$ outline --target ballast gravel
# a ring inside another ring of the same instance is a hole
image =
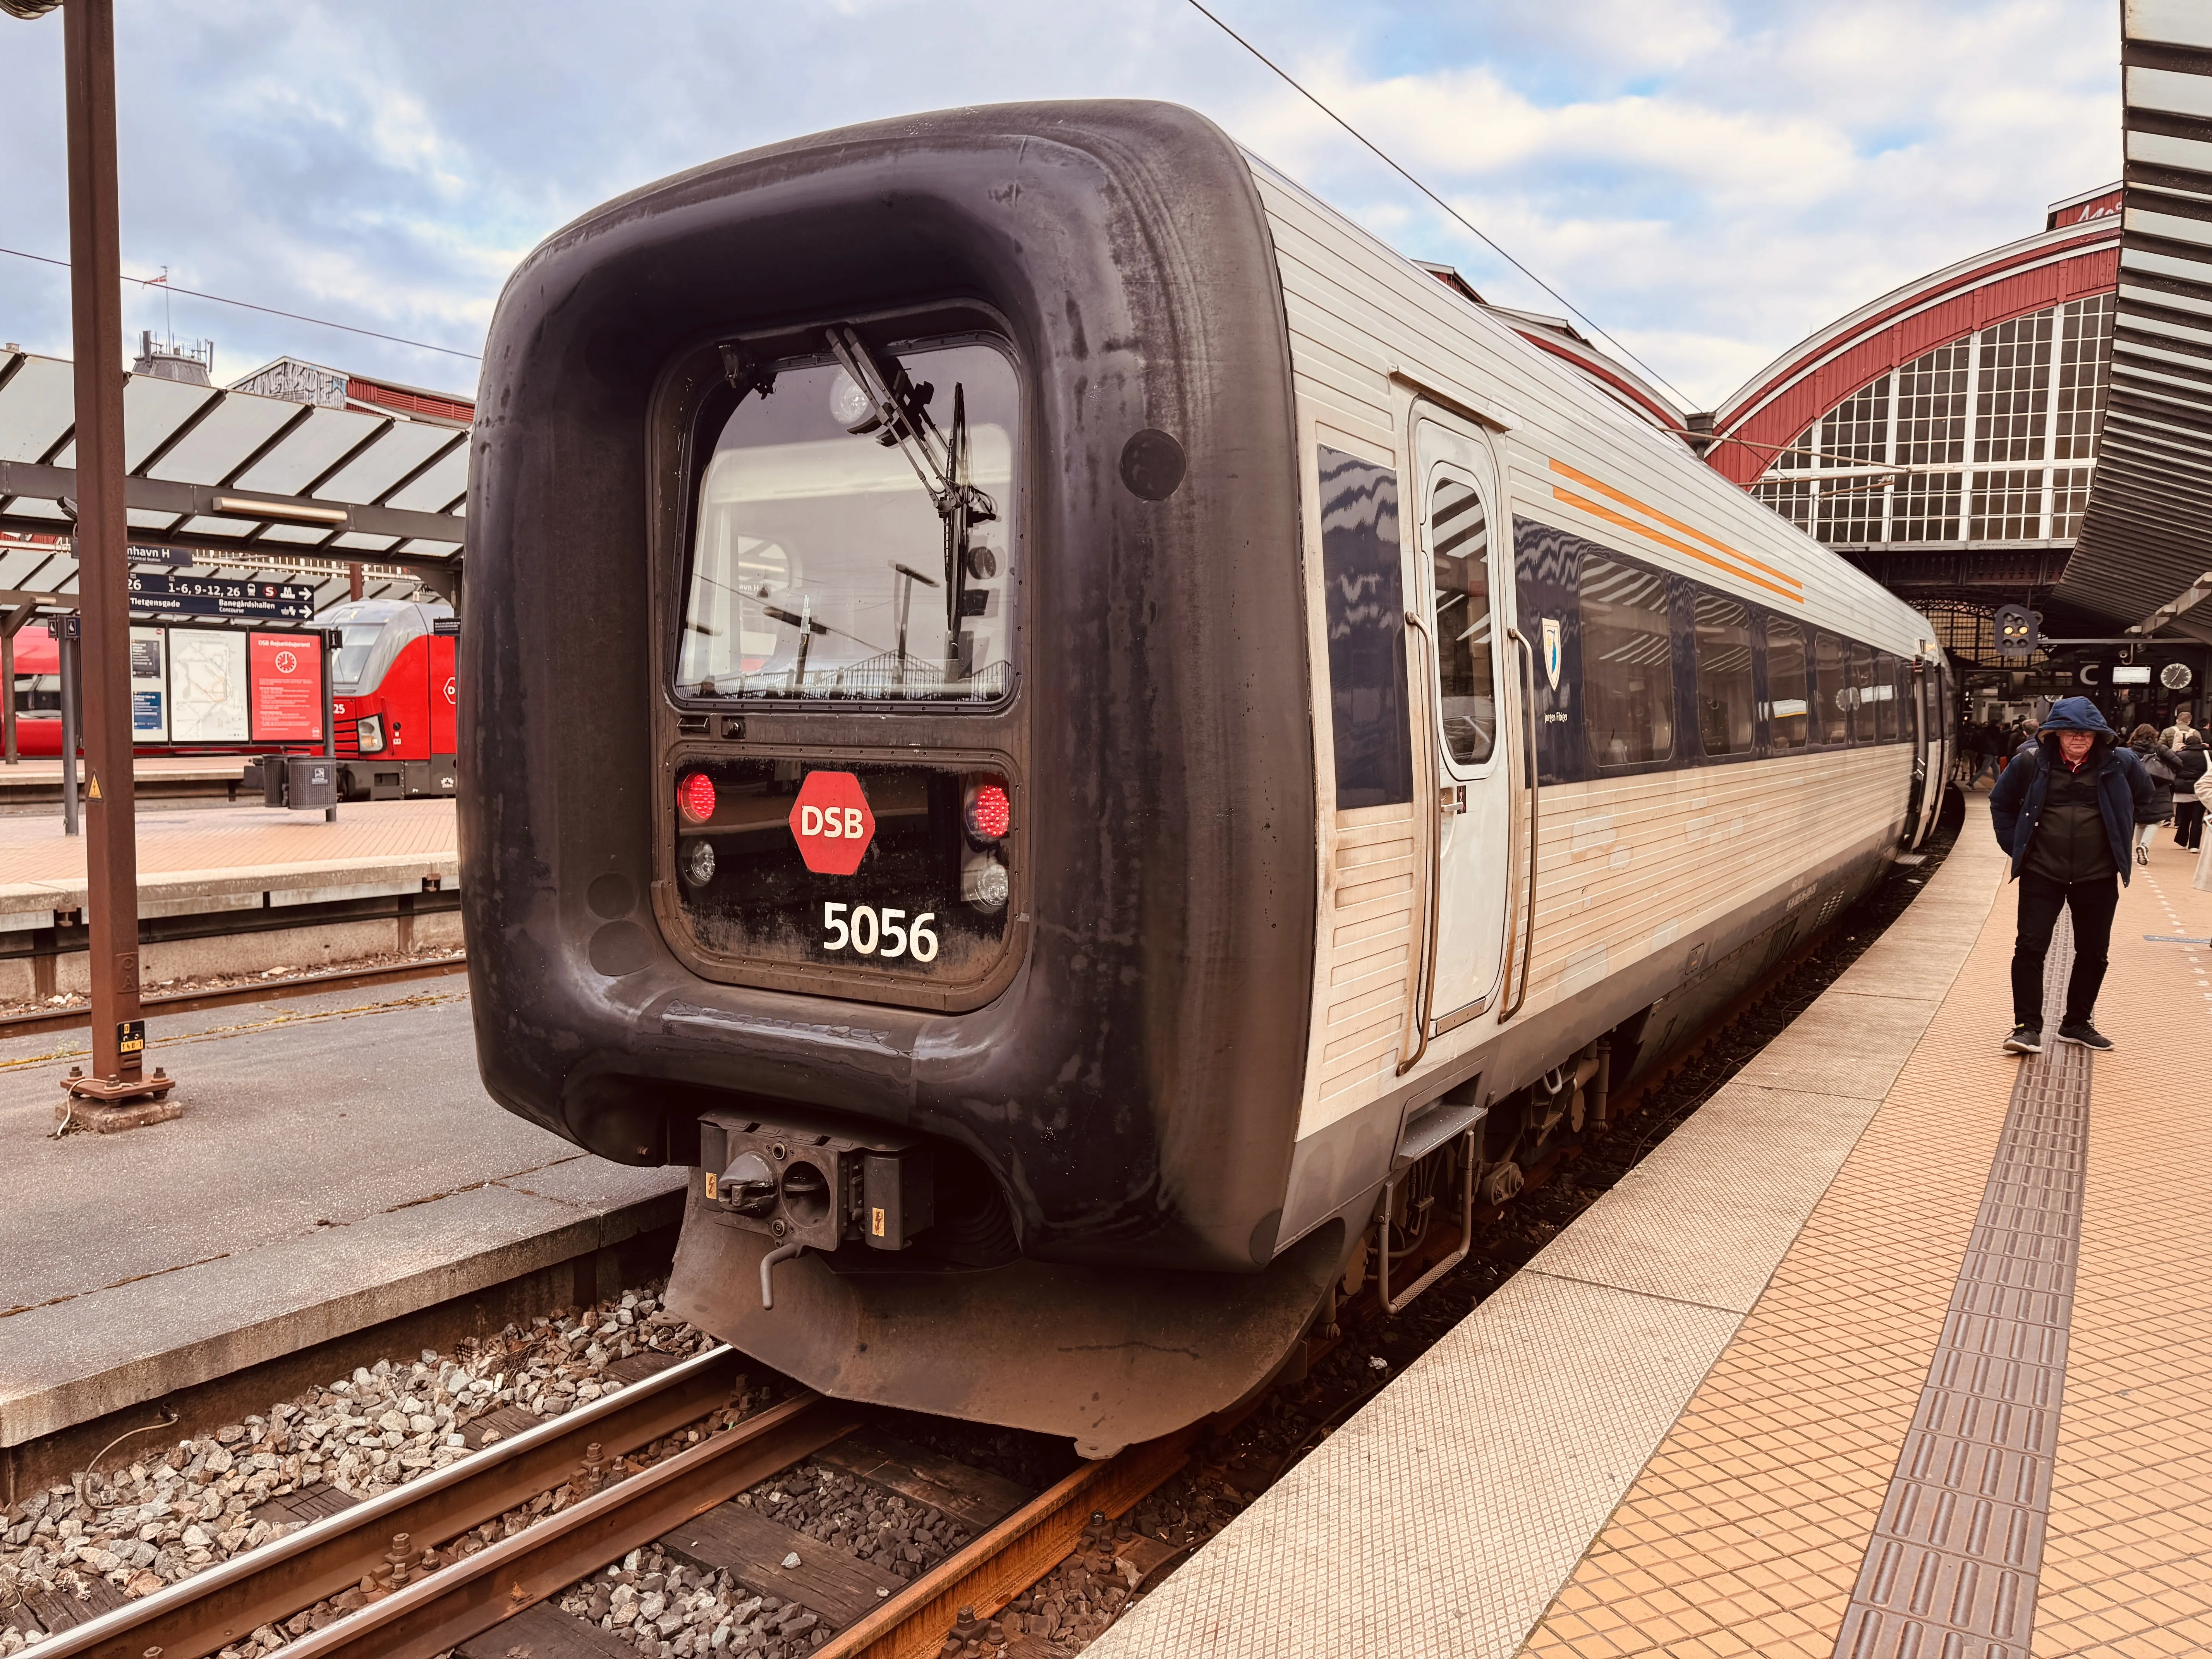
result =
[[[159,1449],[115,1449],[116,1468],[91,1469],[12,1506],[0,1520],[0,1659],[10,1659],[44,1639],[21,1614],[24,1594],[34,1591],[90,1600],[95,1578],[136,1599],[297,1528],[298,1524],[253,1519],[252,1511],[274,1498],[324,1482],[360,1498],[372,1496],[468,1454],[461,1431],[477,1419],[505,1406],[552,1418],[621,1386],[605,1376],[607,1365],[650,1349],[678,1359],[711,1346],[712,1340],[663,1310],[657,1284],[591,1308],[462,1342],[449,1354],[424,1350],[414,1361],[382,1360],[213,1433]],[[265,1652],[337,1615],[327,1603],[222,1650],[231,1659]],[[520,1529],[556,1501],[550,1494],[457,1541],[465,1553]],[[773,1396],[765,1389],[738,1408],[753,1409]]]

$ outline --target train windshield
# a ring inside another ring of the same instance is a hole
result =
[[[994,346],[973,342],[872,353],[847,329],[831,361],[780,366],[769,394],[748,393],[726,419],[700,477],[676,690],[689,698],[991,701],[1012,689],[1011,535],[1018,387],[1012,362]],[[903,407],[912,420],[884,420],[880,411]]]

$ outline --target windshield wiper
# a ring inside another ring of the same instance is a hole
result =
[[[970,481],[971,459],[962,385],[955,383],[951,435],[940,432],[924,408],[928,389],[916,387],[902,365],[890,358],[889,373],[854,329],[842,325],[826,331],[831,351],[871,404],[870,419],[848,429],[859,435],[878,431],[880,441],[897,444],[928,493],[944,526],[945,586],[947,591],[947,661],[957,654],[958,628],[963,605],[969,538],[973,526],[997,520],[996,504]]]

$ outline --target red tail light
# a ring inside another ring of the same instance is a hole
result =
[[[679,780],[677,788],[677,797],[679,811],[687,821],[695,823],[705,823],[712,818],[716,806],[716,791],[712,779],[704,772],[693,772]]]
[[[969,781],[965,793],[964,812],[965,827],[970,836],[980,842],[996,842],[1006,836],[1011,826],[1011,800],[1002,780],[992,777]]]

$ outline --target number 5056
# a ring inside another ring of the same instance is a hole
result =
[[[890,959],[908,955],[915,963],[931,963],[938,954],[939,940],[930,924],[935,920],[934,912],[920,913],[908,924],[904,909],[886,908],[879,911],[866,904],[850,906],[842,901],[825,903],[823,950],[833,952],[849,949],[858,954]]]

